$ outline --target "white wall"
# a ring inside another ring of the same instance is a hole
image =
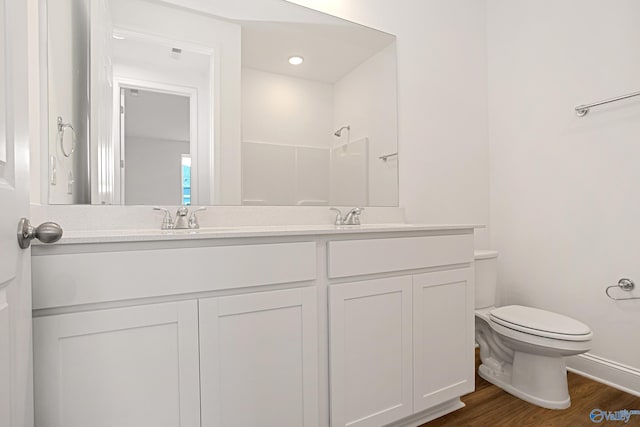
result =
[[[362,138],[368,138],[368,192],[367,205],[376,206],[396,206],[398,202],[398,157],[390,157],[386,162],[379,159],[380,156],[398,152],[397,102],[396,45],[393,43],[361,64],[337,82],[334,87],[334,129],[350,124],[350,132],[345,131],[337,142],[356,141]]]
[[[242,72],[242,141],[263,142],[320,147],[327,147],[332,143],[333,88],[330,84],[290,77],[243,67]]]
[[[474,0],[354,0],[347,2],[339,0],[295,0],[294,2],[397,35],[398,63],[399,195],[399,204],[406,209],[407,219],[412,222],[489,224],[489,157],[487,118],[487,83],[485,15],[485,2]],[[476,245],[486,247],[488,243],[487,233],[481,230],[477,235]]]
[[[605,296],[605,287],[616,284],[620,277],[629,277],[640,282],[640,246],[637,241],[640,231],[640,139],[640,103],[637,99],[593,109],[584,119],[575,115],[574,106],[640,90],[640,29],[637,19],[640,14],[640,2],[633,0],[606,2],[595,0],[536,1],[518,0],[488,0],[488,46],[491,155],[491,245],[500,251],[499,274],[501,303],[519,303],[563,313],[587,323],[595,333],[591,354],[634,368],[640,394],[640,300],[617,304]]]
[[[192,8],[196,10],[201,10],[216,16],[222,16],[236,20],[243,20],[271,22],[293,22],[319,24],[335,24],[335,19],[331,17],[327,17],[306,9],[302,9],[293,5],[287,5],[287,3],[298,3],[286,0],[254,0],[212,1],[210,0],[163,0],[167,3],[187,8]],[[311,0],[311,3],[318,3],[318,0]],[[314,9],[311,5],[307,6]]]

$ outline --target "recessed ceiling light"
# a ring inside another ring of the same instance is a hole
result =
[[[290,56],[288,60],[291,65],[299,65],[303,63],[304,59],[300,56]]]

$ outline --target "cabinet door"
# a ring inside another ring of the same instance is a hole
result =
[[[412,414],[412,308],[411,304],[412,284],[411,276],[404,276],[334,285],[329,287],[330,310],[330,373],[331,423],[332,427],[345,426],[381,426]]]
[[[469,268],[429,273],[414,276],[413,304],[414,320],[414,411],[418,412],[427,409],[445,401],[461,396],[474,390],[474,310],[473,271]]]
[[[272,427],[298,426],[313,427],[318,425],[318,348],[317,289],[314,287],[205,299],[199,301],[201,358],[202,427],[244,427],[251,426]]]
[[[37,427],[160,427],[196,427],[200,426],[197,304],[196,300],[49,316],[34,319],[35,414]]]

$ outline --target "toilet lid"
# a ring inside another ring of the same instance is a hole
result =
[[[490,315],[491,320],[503,326],[522,332],[544,337],[556,339],[561,339],[573,341],[583,341],[591,339],[592,333],[587,325],[569,317],[555,313],[535,308],[516,305],[511,305],[498,308],[491,310]]]

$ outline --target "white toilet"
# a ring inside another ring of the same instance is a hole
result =
[[[475,338],[480,347],[481,364],[478,375],[517,397],[534,404],[551,409],[564,409],[570,406],[570,398],[568,392],[565,357],[586,352],[591,348],[592,333],[588,326],[574,319],[558,314],[534,308],[516,305],[494,308],[495,301],[497,252],[485,250],[475,252],[475,293],[476,297],[475,326]]]

